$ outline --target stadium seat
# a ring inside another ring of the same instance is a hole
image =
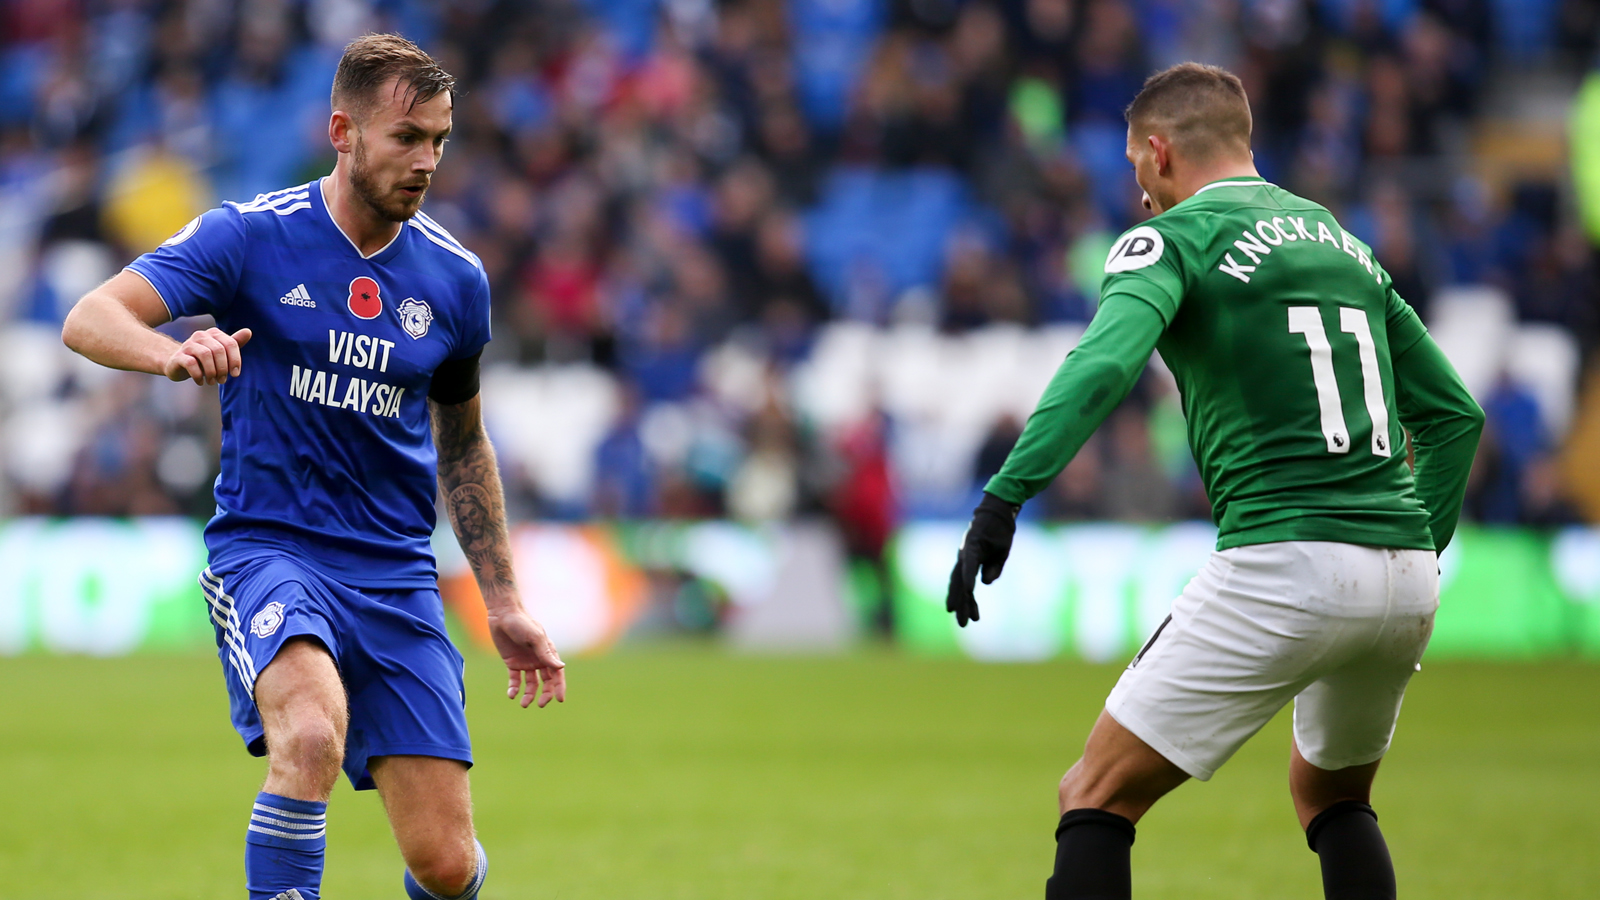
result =
[[[1515,330],[1514,308],[1509,297],[1499,288],[1482,285],[1452,287],[1441,290],[1432,298],[1429,329],[1437,343],[1456,368],[1468,389],[1477,398],[1484,398],[1504,369],[1508,347]]]
[[[1580,351],[1576,338],[1565,327],[1546,323],[1524,324],[1516,330],[1506,351],[1506,372],[1514,380],[1530,391],[1538,402],[1551,442],[1559,443],[1566,434],[1573,419]]]
[[[543,496],[556,503],[581,507],[588,499],[594,480],[595,449],[612,425],[621,406],[614,378],[590,364],[528,369],[505,366],[488,367],[482,375],[485,423],[507,463],[519,466],[530,477]]]

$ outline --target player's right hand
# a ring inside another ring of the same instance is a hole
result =
[[[968,621],[978,621],[979,613],[974,594],[976,580],[981,569],[983,584],[993,583],[1000,575],[1011,548],[1015,530],[1015,520],[1020,507],[986,492],[975,510],[951,574],[946,603],[947,610],[955,614],[959,626],[964,627]]]
[[[214,327],[193,333],[173,354],[166,363],[165,374],[172,381],[191,379],[198,385],[222,384],[229,378],[239,376],[242,366],[241,349],[251,338],[252,332],[248,327],[231,334]]]

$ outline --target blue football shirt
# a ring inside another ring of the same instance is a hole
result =
[[[421,211],[404,224],[391,244],[366,257],[333,222],[318,181],[210,210],[127,267],[149,281],[175,318],[209,313],[229,333],[248,326],[254,334],[242,350],[242,374],[221,386],[221,469],[215,488],[217,511],[204,532],[212,564],[265,549],[289,552],[354,586],[381,588],[435,586],[436,568],[429,541],[435,525],[436,462],[426,398],[433,374],[441,362],[475,355],[490,338],[488,283],[480,261]]]

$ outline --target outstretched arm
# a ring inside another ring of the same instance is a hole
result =
[[[1154,307],[1130,295],[1106,297],[1079,344],[1067,356],[1052,379],[1000,471],[987,484],[984,491],[1014,505],[1019,506],[1046,487],[1070,461],[1104,419],[1127,396],[1145,368],[1166,324]]]
[[[429,406],[438,456],[438,478],[449,518],[481,591],[487,609],[491,636],[509,672],[508,697],[515,699],[520,686],[524,708],[537,699],[541,709],[552,700],[565,700],[564,664],[544,630],[525,610],[515,583],[506,524],[503,493],[493,448],[483,427],[480,398],[475,395],[463,402],[450,404],[430,400]]]
[[[973,592],[980,572],[986,585],[1000,576],[1014,537],[1016,515],[1022,504],[1047,486],[1064,468],[1108,414],[1132,389],[1164,330],[1166,323],[1155,307],[1134,296],[1120,294],[1103,297],[1101,307],[1077,347],[1070,352],[1055,374],[1001,469],[985,486],[984,497],[974,514],[951,574],[946,604],[961,626],[980,617]]]

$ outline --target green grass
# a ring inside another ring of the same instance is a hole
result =
[[[572,695],[565,707],[522,711],[500,697],[501,674],[492,660],[474,656],[469,671],[469,710],[480,763],[473,774],[479,826],[494,866],[484,898],[617,898],[621,900],[1039,898],[1051,859],[1055,781],[1073,759],[1118,668],[1068,664],[993,666],[867,653],[839,658],[751,658],[686,648],[620,653],[571,665]],[[264,765],[246,756],[228,725],[220,672],[213,658],[144,656],[117,661],[29,657],[0,661],[0,897],[121,899],[240,898],[243,821]],[[1375,798],[1408,898],[1592,898],[1600,881],[1600,755],[1600,666],[1430,664],[1417,679]],[[1210,783],[1185,785],[1144,820],[1135,852],[1135,893],[1144,898],[1320,898],[1316,861],[1298,833],[1285,787],[1287,718],[1281,715]],[[332,803],[326,896],[334,900],[399,897],[400,866],[376,797],[341,786]]]

